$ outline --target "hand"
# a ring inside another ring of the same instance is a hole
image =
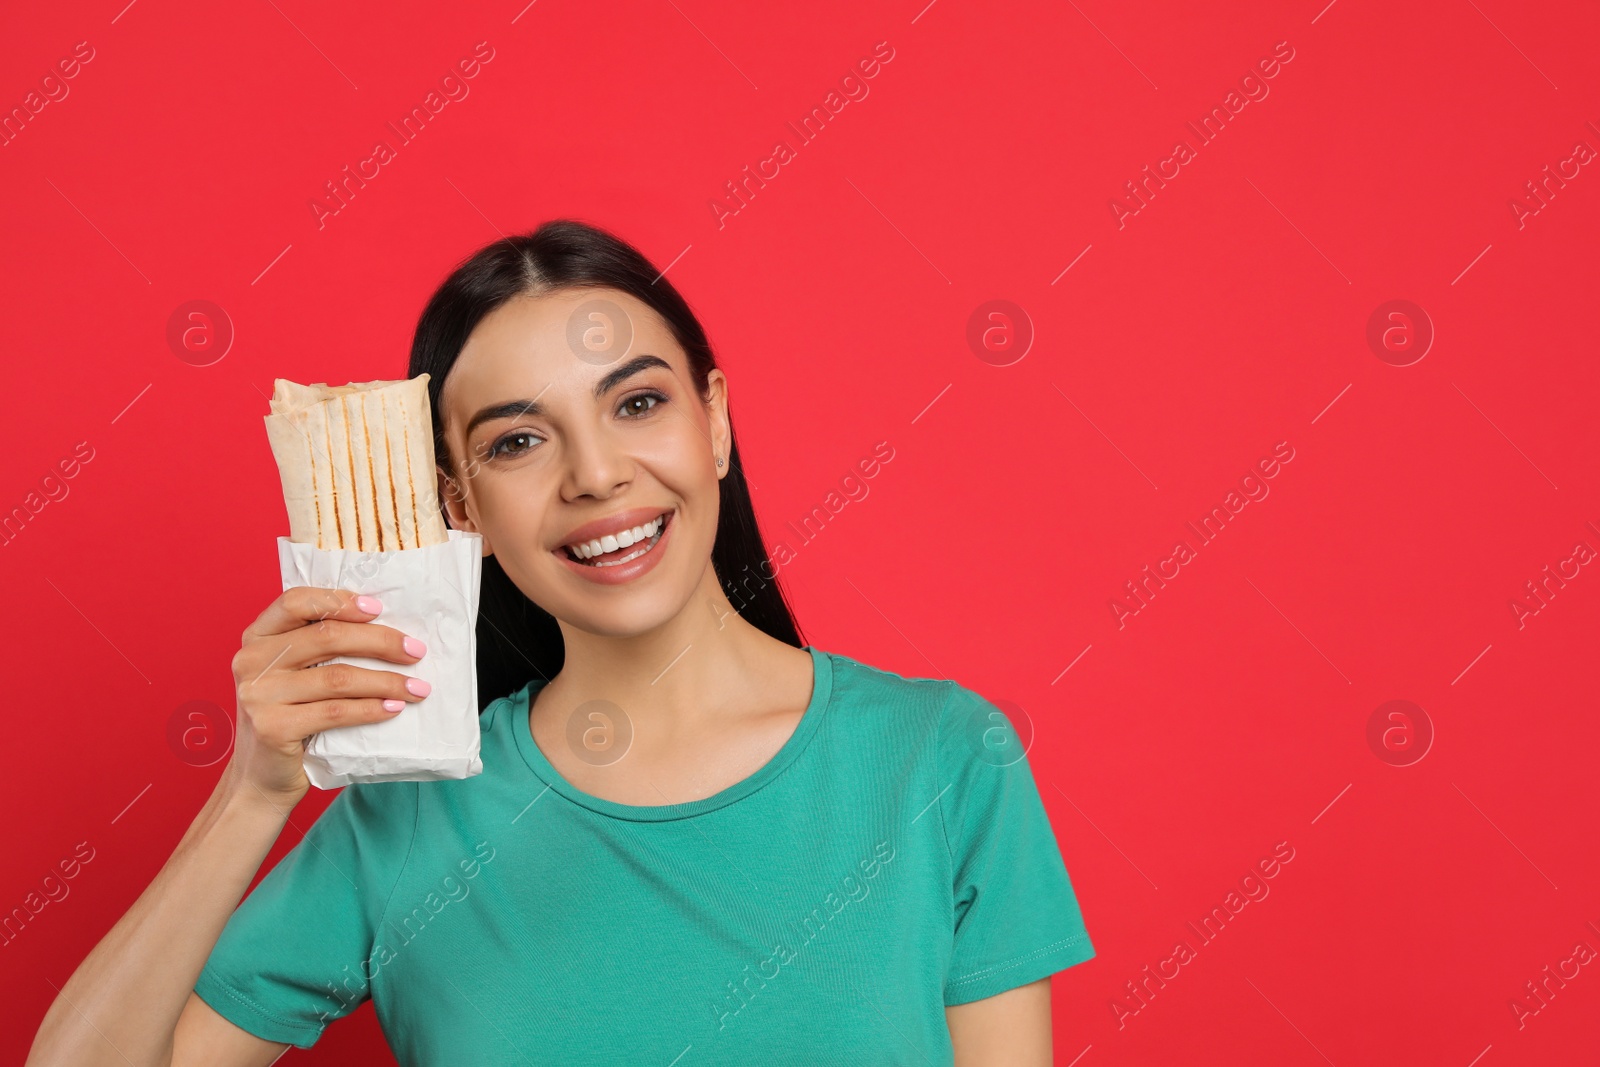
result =
[[[370,657],[407,665],[416,663],[426,651],[422,642],[391,627],[370,622],[382,609],[374,598],[339,589],[298,586],[286,590],[242,634],[242,647],[231,661],[237,696],[237,739],[227,772],[234,780],[231,788],[259,793],[272,804],[292,808],[311,787],[303,768],[304,746],[311,736],[324,729],[387,720],[428,694],[428,683],[397,672],[373,670],[346,663],[311,666],[340,655]]]

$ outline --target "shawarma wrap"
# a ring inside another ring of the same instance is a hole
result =
[[[447,542],[448,536],[437,497],[433,434],[427,390],[429,374],[410,379],[337,385],[304,385],[277,378],[265,425],[279,470],[290,524],[290,540],[323,549],[338,548],[383,552],[416,548]]]

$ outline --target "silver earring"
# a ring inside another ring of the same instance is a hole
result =
[[[723,459],[719,456],[716,461],[716,465],[719,467],[723,466]]]

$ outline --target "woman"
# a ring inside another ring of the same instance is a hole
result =
[[[401,1064],[1050,1064],[1049,975],[1095,955],[1030,771],[1002,713],[954,681],[905,678],[802,643],[760,539],[728,412],[728,383],[687,303],[634,248],[593,227],[562,220],[482,249],[447,278],[420,317],[408,372],[429,372],[442,504],[451,527],[481,534],[485,558],[479,631],[483,773],[464,780],[350,785],[241,905],[240,898],[307,785],[301,740],[322,729],[411,713],[405,672],[314,665],[338,654],[376,656],[405,668],[427,651],[382,621],[381,604],[347,591],[291,588],[248,628],[233,664],[239,703],[238,743],[217,789],[150,887],[80,966],[45,1019],[28,1063],[266,1065],[369,998]]]

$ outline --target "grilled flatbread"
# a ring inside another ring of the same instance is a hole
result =
[[[427,389],[429,374],[410,379],[356,383],[333,387],[324,384],[304,385],[278,378],[265,422],[280,474],[289,515],[291,541],[364,551],[391,551],[444,543],[448,538],[437,496],[433,435]]]

